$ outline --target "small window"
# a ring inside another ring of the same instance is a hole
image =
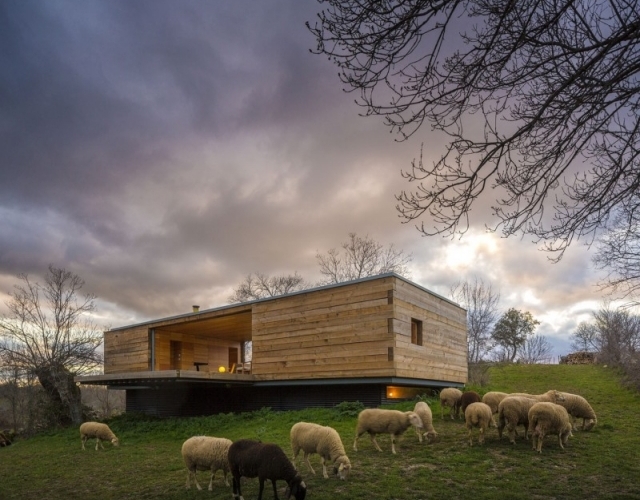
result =
[[[422,321],[412,318],[411,323],[411,343],[417,345],[423,345]]]

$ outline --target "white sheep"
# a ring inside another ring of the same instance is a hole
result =
[[[529,411],[529,426],[528,431],[532,438],[533,449],[541,453],[542,445],[545,436],[551,434],[557,435],[560,448],[564,449],[563,445],[567,444],[568,439],[571,434],[572,426],[568,412],[563,406],[554,403],[546,402],[538,402],[533,405]]]
[[[480,402],[475,402],[467,406],[465,413],[465,425],[468,430],[469,441],[469,445],[472,446],[472,428],[476,426],[479,430],[479,438],[478,440],[480,444],[484,444],[484,434],[488,427],[496,427],[495,423],[493,419],[493,415],[491,409],[487,404]]]
[[[351,469],[351,464],[349,459],[346,454],[342,441],[337,431],[331,427],[305,422],[298,422],[291,427],[290,434],[290,438],[294,463],[300,451],[303,450],[303,458],[306,463],[313,474],[316,474],[309,461],[309,455],[315,453],[319,454],[322,460],[323,472],[323,478],[328,479],[326,464],[327,460],[334,465],[334,472],[341,479],[346,479]]]
[[[375,438],[376,434],[385,433],[389,433],[391,437],[392,453],[396,454],[395,445],[395,439],[406,431],[408,427],[412,426],[422,428],[423,424],[419,416],[415,413],[411,411],[404,412],[396,410],[380,409],[365,409],[360,412],[357,423],[355,440],[353,448],[357,452],[357,443],[358,439],[363,433],[368,432],[372,442],[378,451],[382,451]]]
[[[574,394],[563,392],[561,393],[564,399],[564,400],[557,402],[566,409],[573,419],[583,418],[582,430],[589,431],[596,425],[597,421],[596,415],[593,409],[584,397]],[[575,431],[575,422],[572,422],[573,427]]]
[[[427,443],[437,440],[437,433],[433,426],[433,422],[432,411],[426,402],[419,401],[416,404],[413,411],[420,417],[423,425],[422,429],[416,427],[415,430],[421,443],[423,440],[423,436],[427,438]]]
[[[493,414],[498,413],[498,407],[501,401],[510,394],[502,392],[494,391],[490,391],[483,396],[481,401],[491,407]]]
[[[119,446],[119,440],[111,430],[107,424],[96,422],[86,422],[80,425],[80,432],[82,444],[82,449],[85,450],[85,442],[90,438],[96,438],[96,445],[95,449],[98,450],[98,445],[103,449],[102,441],[109,441],[115,446]]]
[[[227,474],[230,470],[228,460],[228,450],[232,442],[230,439],[207,436],[195,436],[188,439],[183,443],[181,451],[188,472],[186,484],[186,488],[190,490],[190,479],[192,475],[198,491],[202,489],[197,480],[196,474],[198,470],[211,470],[211,475],[208,490],[212,492],[212,487],[214,476],[218,469],[223,471],[225,485],[230,486],[227,478]]]
[[[506,425],[510,442],[515,445],[515,436],[518,434],[516,429],[518,425],[524,425],[525,429],[525,439],[528,439],[528,426],[529,422],[528,417],[530,407],[537,403],[535,399],[518,396],[510,396],[505,398],[499,403],[498,410],[499,421],[498,424],[498,433],[500,438],[502,438],[502,432]]]
[[[441,417],[444,418],[444,406],[450,407],[450,416],[453,420],[454,414],[457,419],[459,415],[460,404],[460,400],[462,396],[462,391],[456,388],[444,388],[440,393]]]
[[[550,390],[542,394],[536,395],[525,393],[512,393],[508,396],[514,396],[525,397],[536,400],[538,402],[549,402],[558,404],[565,399],[560,392],[556,390]]]

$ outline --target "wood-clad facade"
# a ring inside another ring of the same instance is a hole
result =
[[[467,377],[466,311],[456,304],[395,274],[387,274],[336,285],[331,285],[277,297],[181,315],[105,332],[105,375],[79,378],[80,383],[100,383],[127,389],[128,409],[144,411],[163,399],[175,399],[176,384],[184,394],[195,390],[200,405],[184,403],[177,408],[168,403],[165,410],[150,410],[159,414],[194,414],[248,408],[236,399],[259,401],[261,406],[289,408],[299,406],[323,406],[337,398],[352,399],[353,387],[359,387],[359,394],[367,393],[373,407],[395,393],[402,393],[403,388],[435,388],[465,384]],[[253,342],[250,374],[233,373],[236,365],[242,362],[243,343]],[[218,402],[209,405],[201,403],[207,393]]]

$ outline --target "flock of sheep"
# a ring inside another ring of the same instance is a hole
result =
[[[183,443],[182,454],[188,473],[185,487],[190,488],[192,477],[198,490],[202,489],[196,478],[196,470],[206,470],[211,472],[208,490],[212,491],[213,479],[218,469],[223,471],[225,484],[229,486],[227,474],[232,473],[232,494],[235,500],[242,500],[240,477],[259,478],[259,493],[258,500],[262,499],[265,481],[270,480],[273,486],[274,498],[278,499],[275,481],[284,480],[288,486],[284,497],[304,500],[307,487],[293,464],[300,452],[303,451],[303,460],[314,475],[314,470],[309,461],[309,455],[318,454],[321,458],[324,478],[328,478],[327,463],[333,468],[333,475],[346,480],[352,467],[338,432],[333,428],[307,422],[298,422],[289,430],[293,460],[276,444],[244,439],[233,442],[226,438],[206,436],[193,436]],[[440,401],[443,419],[445,406],[449,408],[452,419],[463,413],[471,446],[473,428],[479,428],[479,442],[483,444],[485,431],[490,427],[497,427],[500,439],[505,427],[511,443],[515,443],[518,425],[524,425],[525,440],[531,435],[533,448],[540,453],[545,435],[557,435],[559,444],[562,449],[575,428],[573,420],[583,418],[582,430],[591,430],[597,422],[595,413],[584,397],[554,390],[538,395],[519,393],[488,392],[482,398],[474,391],[463,392],[453,387],[441,390]],[[367,432],[375,448],[382,451],[376,440],[377,434],[389,434],[391,438],[391,452],[396,454],[395,440],[410,427],[414,428],[420,441],[434,442],[438,435],[433,426],[433,415],[427,403],[419,401],[411,412],[383,409],[364,409],[358,416],[353,450],[357,451],[358,438]],[[105,423],[87,422],[79,426],[83,449],[88,438],[96,438],[96,451],[106,440],[118,447],[118,439]],[[494,414],[498,414],[498,425],[494,419]]]
[[[497,427],[500,439],[506,427],[510,442],[514,444],[518,425],[524,426],[525,439],[531,436],[533,449],[541,453],[542,443],[546,435],[557,435],[559,445],[563,449],[569,437],[576,428],[575,419],[582,419],[582,430],[589,431],[597,424],[596,413],[585,398],[579,395],[553,390],[537,395],[518,393],[488,392],[482,398],[473,391],[463,393],[459,389],[447,388],[441,391],[440,396],[441,408],[449,407],[451,419],[462,411],[469,434],[469,445],[473,443],[472,428],[479,428],[479,442],[484,443],[484,434],[488,427]],[[498,414],[498,425],[494,419],[494,414]]]

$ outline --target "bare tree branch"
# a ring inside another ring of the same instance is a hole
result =
[[[270,276],[259,273],[251,274],[247,275],[244,281],[235,289],[233,294],[228,299],[229,303],[238,303],[243,302],[281,295],[297,291],[303,290],[311,286],[297,272],[292,275]]]
[[[372,239],[367,235],[363,238],[354,233],[350,233],[348,241],[342,244],[342,252],[335,249],[329,249],[325,255],[317,253],[316,257],[320,268],[320,272],[324,277],[319,284],[326,284],[339,283],[376,275],[393,272],[404,277],[410,277],[408,266],[413,256],[405,254],[403,250],[396,250],[393,244],[386,247]]]
[[[77,275],[50,265],[43,285],[32,282],[26,274],[18,275],[21,284],[16,284],[7,303],[9,314],[0,318],[0,360],[8,367],[38,376],[41,385],[60,403],[66,406],[71,421],[78,423],[81,419],[80,394],[73,380],[73,376],[95,369],[102,363],[102,357],[97,350],[102,341],[102,334],[90,317],[95,308],[95,296],[89,294],[83,297],[78,296],[85,283]]]
[[[482,280],[475,279],[471,282],[467,281],[458,283],[451,288],[450,296],[462,305],[467,311],[468,362],[474,364],[482,361],[491,348],[490,344],[492,329],[498,318],[498,305],[500,298],[499,292],[494,291],[490,284],[486,285]]]
[[[345,90],[356,92],[364,114],[381,116],[402,141],[414,135],[425,123],[449,138],[439,159],[428,165],[421,155],[403,175],[414,187],[397,195],[399,213],[405,222],[422,220],[417,227],[425,235],[466,233],[469,225],[469,211],[480,196],[494,190],[492,229],[505,235],[529,234],[558,260],[573,241],[582,237],[588,244],[609,226],[612,214],[623,205],[629,214],[638,212],[640,181],[640,5],[634,0],[485,0],[471,1],[449,0],[319,0],[326,5],[315,25],[307,25],[318,41],[316,53],[327,55],[338,67]]]

